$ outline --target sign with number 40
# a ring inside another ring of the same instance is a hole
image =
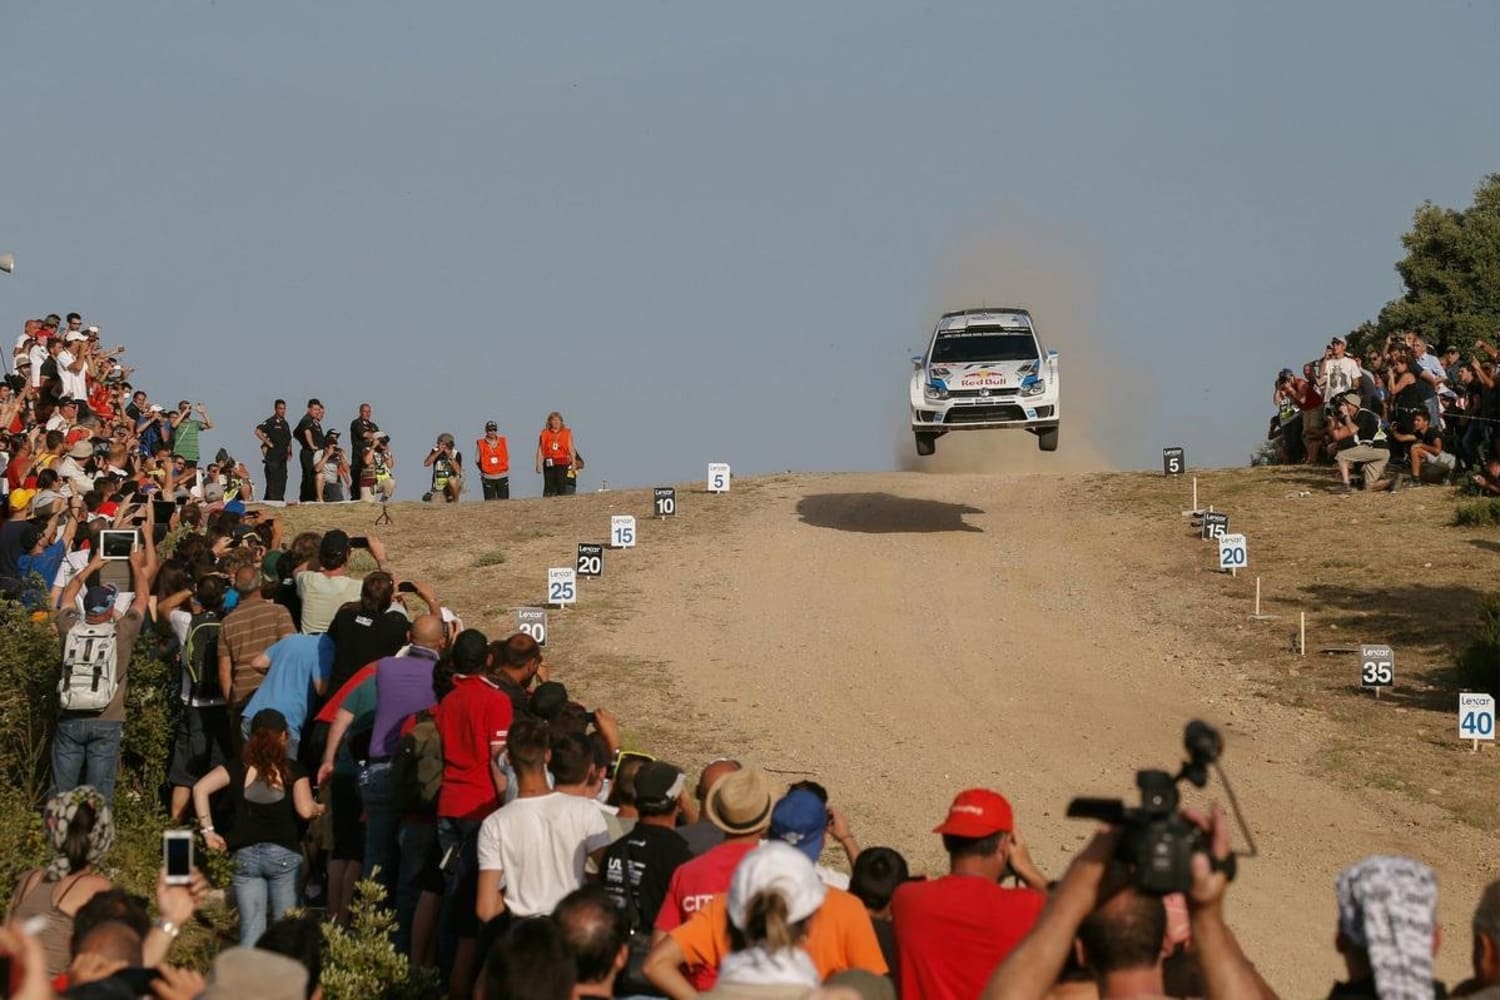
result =
[[[1495,741],[1495,730],[1496,702],[1494,697],[1488,694],[1476,693],[1461,693],[1459,705],[1459,737],[1466,740],[1477,741]]]

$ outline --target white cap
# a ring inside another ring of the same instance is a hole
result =
[[[161,413],[165,412],[162,406],[158,404],[151,404],[149,408],[149,412],[156,413]]]
[[[84,332],[87,334],[98,334],[100,331],[100,327],[92,325],[85,328]]]
[[[75,330],[69,330],[65,337],[65,342],[73,342],[86,340],[87,336],[83,332]]]
[[[820,908],[826,896],[827,888],[818,876],[811,860],[796,848],[782,841],[765,841],[746,854],[733,872],[727,900],[727,912],[732,925],[743,931],[747,922],[749,904],[757,894],[773,889],[786,899],[789,922],[795,923],[807,919]]]

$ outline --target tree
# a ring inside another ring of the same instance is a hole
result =
[[[1415,210],[1412,229],[1401,238],[1407,254],[1395,267],[1407,290],[1403,296],[1388,303],[1380,312],[1376,326],[1380,338],[1409,329],[1425,335],[1433,349],[1452,342],[1467,356],[1477,338],[1493,340],[1500,327],[1500,173],[1486,176],[1476,190],[1472,206],[1462,211],[1442,208],[1429,201]]]

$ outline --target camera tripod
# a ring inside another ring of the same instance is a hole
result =
[[[382,500],[380,513],[373,524],[378,525],[389,525],[394,523],[389,513],[387,501]]]

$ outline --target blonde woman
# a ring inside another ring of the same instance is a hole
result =
[[[554,410],[548,416],[544,427],[540,434],[536,457],[536,472],[543,476],[543,496],[573,495],[576,491],[576,469],[579,464],[571,430],[565,425],[562,415]]]

